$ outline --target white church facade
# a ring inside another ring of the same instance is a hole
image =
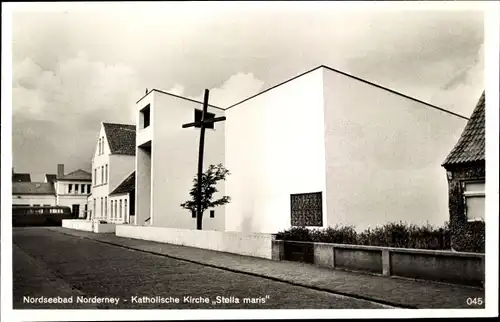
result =
[[[460,135],[467,118],[330,68],[321,66],[228,107],[208,106],[208,112],[218,116],[225,116],[227,121],[215,123],[214,128],[206,130],[204,168],[221,162],[231,173],[225,182],[218,183],[219,194],[231,197],[231,203],[204,214],[203,230],[272,233],[295,226],[324,227],[339,225],[353,225],[359,230],[395,221],[404,221],[416,224],[427,223],[441,225],[448,218],[447,180],[442,175],[441,163]],[[202,103],[154,89],[137,102],[136,175],[135,224],[196,230],[196,219],[179,205],[187,200],[197,168],[199,128],[184,129],[181,125],[197,120]]]

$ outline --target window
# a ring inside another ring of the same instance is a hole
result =
[[[115,219],[117,216],[117,202],[115,199],[114,209],[115,215]]]
[[[323,222],[322,213],[322,195],[321,191],[316,193],[292,194],[291,197],[291,226],[322,226]]]
[[[210,218],[214,218],[215,214],[215,212],[216,211],[212,210],[210,212]]]
[[[108,208],[107,197],[105,197],[105,215],[107,218],[107,210]]]
[[[195,110],[195,122],[200,122],[202,117],[202,110],[196,109]],[[207,112],[205,116],[205,120],[215,118],[215,114]],[[206,123],[206,128],[210,129],[214,129],[214,123],[212,122],[207,124]],[[199,127],[201,126],[197,126],[195,127]]]
[[[191,210],[192,214],[192,218],[196,218],[196,211],[195,210]]]
[[[79,189],[79,185],[77,184],[75,184],[75,194],[78,193]]]
[[[123,218],[122,217],[122,201],[120,198],[119,205],[120,210],[119,215],[119,219]]]
[[[101,216],[103,216],[103,207],[104,209],[103,204],[103,198],[102,197],[100,198],[101,204],[101,212],[100,210]]]
[[[101,142],[101,154],[104,154],[104,146],[105,148],[104,143],[104,137],[102,137]]]
[[[111,206],[110,211],[110,216],[112,219],[114,215],[113,208],[113,200],[111,200],[110,203],[110,208]]]
[[[71,194],[72,193],[72,189],[73,185],[71,184],[69,184],[68,187],[68,193]]]
[[[93,201],[93,213],[95,217],[96,214],[96,198],[94,198]]]
[[[87,194],[90,194],[91,192],[91,186],[89,183],[87,186]]]
[[[484,220],[485,212],[485,182],[465,182],[464,185],[464,190],[465,212],[468,221],[480,221]]]
[[[106,163],[105,168],[105,183],[109,182],[108,181],[108,166]]]
[[[85,185],[83,184],[81,184],[81,192],[80,190],[81,194],[83,194],[85,193]]]
[[[94,171],[94,179],[93,177],[94,181],[93,182],[94,186],[97,185],[97,168],[95,168]]]
[[[128,217],[127,204],[127,199],[125,199],[124,202],[124,216],[125,218]]]
[[[98,155],[102,154],[101,153],[101,140],[99,137],[98,144]]]
[[[105,183],[104,182],[104,166],[101,166],[101,184]]]
[[[143,108],[140,112],[140,123],[141,129],[143,129],[149,127],[150,123],[150,105],[148,104],[147,106]]]

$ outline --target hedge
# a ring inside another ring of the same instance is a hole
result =
[[[421,226],[400,222],[398,223],[391,223],[371,229],[369,228],[360,233],[357,233],[354,226],[339,226],[316,229],[311,229],[304,227],[293,227],[287,230],[281,231],[276,234],[276,239],[280,240],[301,241],[346,244],[389,247],[408,248],[439,250],[451,250],[451,234],[448,222],[442,227],[435,227],[428,224]]]

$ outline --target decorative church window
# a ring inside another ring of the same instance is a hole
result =
[[[322,201],[322,192],[318,192],[314,193],[292,194],[291,197],[291,226],[323,226]]]
[[[200,122],[202,117],[202,110],[196,109],[195,110],[195,122]],[[215,118],[215,114],[207,112],[207,113],[205,116],[205,120],[211,119]],[[206,123],[206,128],[209,129],[214,129],[214,123],[212,122],[207,124]],[[200,127],[199,125],[195,125],[195,127]]]

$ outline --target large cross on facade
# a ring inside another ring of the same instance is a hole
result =
[[[198,166],[197,181],[198,179],[197,206],[197,229],[200,230],[202,229],[202,203],[201,205],[202,197],[202,191],[201,186],[203,167],[204,144],[206,125],[226,120],[226,117],[217,117],[209,119],[205,119],[207,112],[209,94],[209,90],[206,88],[204,95],[203,108],[201,117],[200,121],[183,124],[182,128],[196,127],[200,127],[200,138],[199,147]]]

